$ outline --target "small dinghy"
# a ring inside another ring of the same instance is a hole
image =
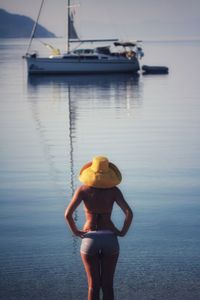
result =
[[[162,66],[151,66],[143,65],[142,68],[143,73],[146,74],[168,74],[169,70],[168,71],[168,67]]]

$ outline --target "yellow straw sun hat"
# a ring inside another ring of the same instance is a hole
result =
[[[121,174],[118,168],[105,157],[101,156],[93,157],[93,161],[88,163],[84,165],[80,171],[79,176],[79,180],[83,183],[89,186],[99,188],[109,188],[113,187],[117,185],[121,182],[122,178]]]

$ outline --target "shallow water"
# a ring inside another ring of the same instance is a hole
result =
[[[137,76],[127,75],[87,76],[27,77],[25,61],[20,58],[26,50],[27,40],[0,40],[0,108],[1,112],[0,189],[0,267],[1,282],[0,291],[1,299],[86,299],[87,289],[86,278],[79,254],[80,240],[73,237],[65,224],[63,213],[75,189],[79,184],[77,177],[80,167],[95,155],[102,154],[118,165],[123,175],[123,181],[120,187],[135,214],[134,224],[125,238],[120,238],[121,252],[115,276],[115,289],[116,299],[138,300],[161,299],[197,299],[199,294],[200,256],[199,246],[200,148],[199,132],[200,124],[199,54],[200,42],[171,42],[144,43],[145,56],[142,64],[169,66],[169,75],[155,75]],[[112,218],[119,227],[122,223],[123,216],[119,209],[115,206]],[[77,222],[80,227],[84,220],[81,206],[76,213]]]

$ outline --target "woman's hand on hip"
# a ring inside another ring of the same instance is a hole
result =
[[[87,232],[88,231],[81,230],[77,230],[75,234],[77,236],[82,238]]]

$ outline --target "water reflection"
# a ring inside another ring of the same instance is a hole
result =
[[[79,75],[69,76],[28,76],[28,88],[30,92],[40,92],[42,88],[46,87],[53,88],[54,93],[60,93],[62,88],[64,90],[71,86],[71,94],[76,94],[79,90],[79,94],[86,91],[92,93],[94,99],[96,95],[102,94],[101,95],[105,92],[107,101],[115,101],[115,107],[118,107],[117,103],[118,104],[125,100],[126,109],[130,109],[130,100],[134,100],[141,99],[141,84],[139,75],[123,74],[109,74],[105,75]],[[76,98],[76,102],[79,102],[80,98]]]
[[[68,90],[68,105],[69,123],[69,142],[70,148],[69,146],[70,152],[69,150],[70,164],[71,168],[70,169],[70,175],[71,181],[70,179],[71,195],[72,197],[75,191],[74,178],[74,154],[73,133],[75,133],[75,107],[73,107],[73,104],[71,100],[71,90],[69,85]]]
[[[142,92],[142,86],[140,76],[128,74],[112,74],[105,75],[57,76],[29,76],[27,85],[28,89],[28,93],[31,97],[31,101],[37,102],[48,98],[48,104],[52,98],[53,103],[59,103],[64,102],[67,107],[66,116],[68,124],[68,139],[70,147],[69,151],[70,165],[73,165],[74,139],[79,140],[80,136],[76,139],[76,128],[78,119],[85,123],[87,122],[87,114],[94,111],[98,113],[101,108],[105,115],[109,108],[111,112],[115,111],[115,119],[121,118],[122,112],[126,112],[127,116],[134,113],[136,109],[141,106]],[[74,189],[74,171],[71,167],[71,192],[73,195]],[[43,120],[36,121],[38,122]]]
[[[74,133],[76,128],[75,123],[75,118],[76,120],[75,113],[75,107],[73,107],[73,103],[71,101],[71,89],[69,85],[68,87],[68,105],[69,125],[69,150],[70,170],[70,181],[71,197],[72,197],[75,191],[74,176],[75,176],[74,167],[74,146],[73,133]],[[73,253],[77,253],[78,244],[77,243],[77,239],[74,235],[73,238]],[[76,209],[74,213],[74,219],[76,223],[78,220],[78,213]]]
[[[106,74],[102,75],[92,75],[56,76],[28,76],[28,89],[29,93],[37,95],[45,94],[47,92],[53,95],[53,99],[60,102],[63,97],[68,98],[69,93],[68,90],[70,86],[71,105],[74,108],[71,110],[73,122],[77,122],[74,120],[77,116],[76,110],[80,111],[84,108],[83,105],[87,105],[89,109],[92,103],[94,109],[96,109],[100,102],[109,108],[111,107],[120,114],[120,109],[125,109],[128,115],[142,104],[142,81],[140,75],[124,74]],[[87,96],[87,102],[85,101]]]
[[[28,79],[28,83],[29,87],[37,87],[41,85],[47,85],[56,84],[61,85],[65,84],[73,86],[90,86],[101,87],[101,88],[110,86],[111,89],[113,87],[111,86],[122,85],[127,85],[131,83],[132,85],[136,86],[138,85],[140,76],[136,74],[102,74],[100,75],[70,75],[72,76],[60,75],[53,76],[51,75],[47,76],[41,75],[29,75],[27,81]]]
[[[88,111],[92,112],[92,122],[96,121],[93,114],[101,112],[102,107],[103,105],[103,113],[109,109],[111,109],[109,113],[109,123],[112,117],[111,111],[116,111],[114,118],[119,118],[124,110],[128,115],[138,107],[141,103],[141,90],[140,77],[138,76],[127,74],[122,74],[118,75],[73,76],[29,76],[28,81],[28,92],[32,100],[39,109],[39,105],[40,97],[44,102],[44,98],[48,97],[48,104],[51,96],[54,104],[56,102],[64,103],[66,110],[66,129],[68,137],[66,144],[68,160],[69,179],[68,179],[71,197],[74,194],[76,182],[77,165],[75,166],[74,152],[76,152],[77,144],[81,138],[80,134],[77,130],[77,126],[78,122],[82,122],[80,127],[84,126],[87,121],[87,117]],[[77,253],[78,243],[77,239],[74,236],[73,241],[73,253]],[[43,120],[39,117],[39,113],[37,113],[36,121],[39,125],[41,131]],[[78,210],[75,213],[75,221],[79,222]],[[43,135],[43,144],[46,141]],[[105,119],[105,114],[100,117]],[[93,134],[92,130],[88,135]],[[49,154],[47,158],[51,158]],[[51,116],[55,119],[57,117]],[[90,128],[91,124],[87,126]]]

